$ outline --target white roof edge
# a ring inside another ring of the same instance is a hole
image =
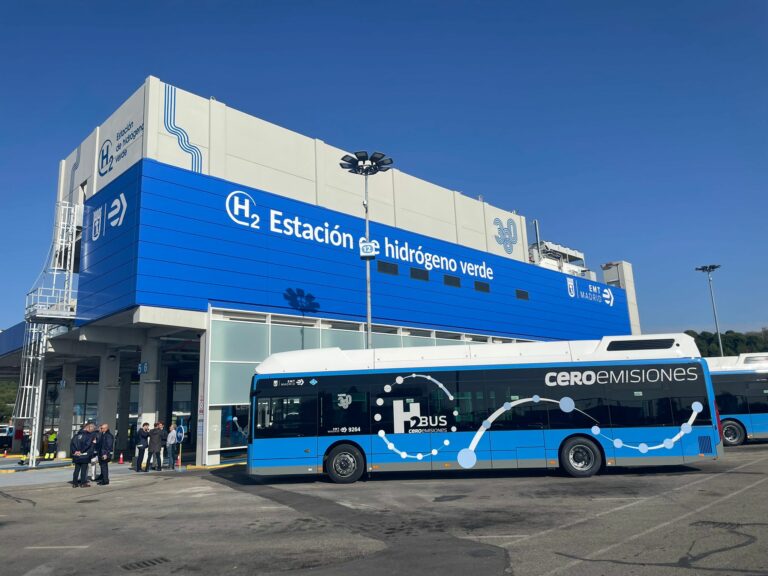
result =
[[[684,333],[632,336],[611,336],[596,340],[514,343],[435,346],[362,350],[342,350],[338,348],[328,348],[278,353],[271,355],[260,364],[256,370],[257,374],[274,374],[364,370],[415,367],[550,363],[619,361],[624,360],[698,358],[700,354],[693,339]],[[674,339],[674,344],[670,348],[649,350],[640,348],[636,349],[608,350],[611,342],[626,341],[645,341],[657,339]]]
[[[709,368],[712,372],[723,371],[732,371],[736,370],[755,371],[759,370],[764,371],[768,370],[768,352],[754,352],[752,353],[743,353],[737,356],[711,357],[705,358]]]

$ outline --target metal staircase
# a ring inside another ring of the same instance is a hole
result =
[[[31,446],[28,465],[34,467],[37,461],[37,450],[40,445],[42,423],[41,419],[42,405],[45,392],[45,356],[50,336],[56,331],[70,326],[76,315],[76,250],[82,215],[82,206],[60,200],[57,204],[52,243],[45,265],[33,287],[27,295],[25,310],[25,329],[19,385],[14,410],[15,428],[23,427],[28,421],[31,428]]]

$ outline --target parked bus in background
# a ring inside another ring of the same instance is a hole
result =
[[[706,358],[710,371],[723,429],[723,441],[726,446],[737,446],[748,440],[768,438],[768,353],[745,353],[738,356]]]
[[[471,345],[344,351],[336,348],[281,353],[270,356],[259,367],[252,381],[248,471],[254,475],[326,474],[336,483],[354,482],[365,472],[484,469],[561,468],[573,477],[592,476],[605,466],[673,465],[717,458],[722,449],[709,374],[691,337],[684,334],[608,337],[598,341],[573,341]]]

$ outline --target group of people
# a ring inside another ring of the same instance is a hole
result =
[[[163,422],[157,422],[150,431],[149,423],[145,422],[137,432],[136,447],[137,451],[136,472],[141,472],[145,454],[148,449],[148,456],[143,471],[147,473],[150,467],[158,471],[162,469],[162,461],[161,452],[164,447],[169,463],[169,469],[174,470],[176,463],[176,451],[178,440],[175,424],[171,424],[167,431]]]
[[[106,423],[102,423],[97,431],[94,422],[87,422],[72,439],[70,446],[72,460],[75,466],[72,483],[73,488],[91,486],[88,480],[88,468],[95,459],[100,467],[99,485],[109,485],[109,464],[112,460],[114,455],[114,437]]]
[[[72,460],[75,466],[72,483],[73,487],[90,487],[89,476],[94,480],[98,478],[97,485],[109,485],[109,463],[113,460],[115,439],[107,423],[100,424],[98,431],[94,422],[86,422],[77,434],[72,438],[70,449]],[[136,433],[136,471],[140,473],[147,450],[148,456],[143,471],[148,473],[150,466],[157,471],[162,469],[162,453],[163,447],[168,458],[168,468],[174,470],[176,466],[177,446],[180,440],[174,423],[166,430],[163,422],[157,422],[151,431],[149,423],[145,422]],[[100,477],[95,475],[95,464],[100,467]],[[94,467],[89,475],[89,466]]]

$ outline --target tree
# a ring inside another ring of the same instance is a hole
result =
[[[0,381],[0,423],[8,422],[11,418],[16,397],[17,391],[17,382],[5,381]]]
[[[761,331],[742,333],[731,330],[721,333],[721,337],[723,345],[723,351],[725,356],[736,356],[742,353],[759,352],[768,352],[768,329],[765,328]],[[703,356],[719,356],[720,352],[717,335],[707,331],[697,332],[692,330],[688,330],[684,332],[694,338],[696,345]]]

